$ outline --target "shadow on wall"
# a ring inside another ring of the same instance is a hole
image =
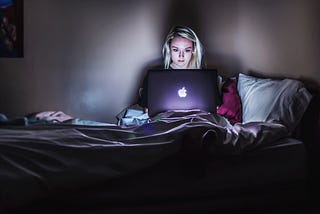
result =
[[[239,55],[239,51],[237,47],[238,39],[237,40],[239,23],[241,12],[241,1],[226,1],[218,0],[216,1],[209,1],[205,4],[201,4],[201,14],[203,37],[203,41],[205,48],[205,60],[208,68],[216,68],[221,76],[226,77],[233,76],[241,71],[243,64]]]
[[[223,78],[236,76],[239,72],[243,71],[238,69],[242,67],[242,65],[240,59],[233,54],[228,54],[216,53],[208,52],[205,57],[207,63],[207,67],[210,68],[214,68],[218,70],[219,75],[223,77]]]
[[[137,88],[137,91],[139,91],[139,89],[143,87],[143,82],[145,77],[146,77],[148,70],[154,68],[158,68],[162,67],[163,63],[163,59],[162,58],[158,58],[145,63],[145,64],[142,69],[139,78],[138,76],[138,80],[135,84],[134,88]],[[139,93],[134,93],[133,96],[130,97],[130,99],[129,103],[134,104],[136,104],[139,99]]]
[[[201,30],[200,31],[201,26],[200,13],[199,2],[192,0],[178,0],[174,1],[170,1],[168,7],[168,13],[167,20],[163,23],[166,24],[165,29],[167,29],[164,33],[163,38],[166,36],[172,26],[177,25],[183,25],[187,26],[191,28],[198,34]]]

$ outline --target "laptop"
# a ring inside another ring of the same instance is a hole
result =
[[[149,70],[148,77],[148,112],[150,117],[154,116],[159,113],[169,110],[185,110],[198,109],[210,112],[215,112],[217,106],[220,102],[217,80],[217,71],[208,69],[181,69],[171,70],[161,69],[159,70]]]

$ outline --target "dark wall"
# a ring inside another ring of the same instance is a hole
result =
[[[228,76],[251,70],[269,76],[282,76],[307,79],[320,85],[319,63],[320,31],[318,21],[319,3],[315,0],[271,0],[267,1],[263,0],[156,0],[152,1],[144,0],[131,1],[127,0],[82,0],[29,0],[24,2],[24,58],[0,58],[1,81],[0,90],[0,112],[12,117],[36,111],[59,110],[76,117],[101,121],[115,122],[115,115],[127,106],[135,102],[141,80],[147,66],[161,62],[161,48],[164,37],[173,24],[183,24],[192,27],[198,34],[205,47],[207,66],[218,68],[221,75]]]

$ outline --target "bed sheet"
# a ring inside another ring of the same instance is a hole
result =
[[[59,124],[51,124],[24,126],[0,127],[0,183],[2,187],[0,191],[0,202],[3,209],[19,207],[58,192],[70,191],[88,186],[89,184],[103,182],[142,170],[155,164],[180,151],[186,136],[196,139],[202,139],[204,133],[209,130],[215,134],[209,140],[220,152],[231,155],[236,155],[255,150],[271,145],[288,136],[288,130],[283,125],[274,123],[262,123],[256,122],[231,126],[224,117],[199,110],[191,110],[187,111],[168,111],[159,114],[148,123],[139,126],[125,127],[110,125],[96,127],[92,126],[86,126]]]

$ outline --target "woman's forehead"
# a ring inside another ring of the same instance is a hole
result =
[[[177,36],[173,38],[171,42],[171,46],[182,47],[191,47],[193,46],[193,42],[190,40],[186,38],[179,36]]]

